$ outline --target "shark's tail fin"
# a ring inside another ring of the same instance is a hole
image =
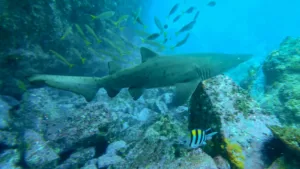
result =
[[[29,81],[33,83],[40,82],[44,83],[52,87],[73,92],[77,94],[83,95],[87,101],[91,101],[93,99],[97,92],[100,87],[103,87],[103,82],[102,78],[89,77],[71,76],[63,76],[51,75],[47,75],[39,74],[41,75],[36,75],[29,78]]]

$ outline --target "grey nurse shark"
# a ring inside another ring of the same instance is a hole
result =
[[[206,53],[183,54],[168,56],[161,56],[147,48],[141,47],[140,51],[142,63],[134,67],[122,70],[113,62],[108,62],[109,75],[102,77],[92,77],[70,76],[48,75],[41,74],[39,75],[35,75],[29,78],[29,82],[43,82],[52,87],[70,91],[82,95],[89,101],[93,99],[100,87],[105,89],[110,97],[115,97],[122,88],[127,88],[131,96],[136,100],[142,95],[145,89],[172,86],[176,85],[175,97],[174,95],[173,102],[175,106],[178,106],[184,104],[194,91],[199,83],[200,82],[222,73],[250,59],[253,55],[243,54],[228,54]]]

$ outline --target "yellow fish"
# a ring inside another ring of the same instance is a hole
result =
[[[75,26],[77,30],[84,40],[84,41],[87,46],[91,45],[91,42],[88,41],[84,33],[81,28],[78,24],[75,24]]]
[[[68,35],[72,33],[72,26],[69,26],[66,30],[62,37],[61,36],[60,40],[64,40]]]
[[[26,86],[24,82],[20,80],[17,80],[17,85],[20,90],[25,91],[27,90]]]
[[[71,68],[75,65],[73,64],[72,64],[69,62],[61,55],[55,51],[53,50],[49,50],[50,52],[58,58],[64,63],[66,64]]]
[[[92,20],[98,19],[102,19],[101,20],[112,18],[110,17],[114,16],[115,12],[113,11],[108,11],[101,13],[101,14],[96,16],[94,15],[90,15],[92,18]]]
[[[94,49],[90,47],[91,48],[88,48],[91,52],[95,54],[101,61],[105,61],[105,58],[95,50]]]
[[[84,64],[86,60],[86,58],[82,57],[80,53],[77,49],[73,48],[70,49],[81,59],[82,64]]]
[[[85,26],[89,33],[91,33],[97,41],[99,43],[103,42],[98,38],[98,37],[94,31],[89,25],[85,24]]]

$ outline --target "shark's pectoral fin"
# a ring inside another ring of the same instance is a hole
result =
[[[115,89],[106,87],[103,89],[105,89],[109,97],[113,98],[114,97],[120,92],[120,89]]]
[[[201,80],[196,80],[192,81],[184,83],[177,83],[176,86],[176,90],[175,95],[172,102],[174,106],[179,106],[184,104],[189,98],[195,90],[198,85],[199,84]]]
[[[136,100],[140,98],[144,91],[144,89],[142,88],[135,88],[131,87],[129,88],[128,89],[128,90],[134,101],[135,100]]]

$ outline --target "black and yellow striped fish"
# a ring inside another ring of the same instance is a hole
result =
[[[179,141],[187,147],[190,148],[197,148],[201,146],[206,144],[206,141],[211,139],[213,135],[214,135],[218,133],[216,132],[207,133],[210,131],[210,128],[206,130],[196,129],[194,129],[190,131],[188,136],[186,138],[182,138],[184,139],[182,143],[182,141]]]

